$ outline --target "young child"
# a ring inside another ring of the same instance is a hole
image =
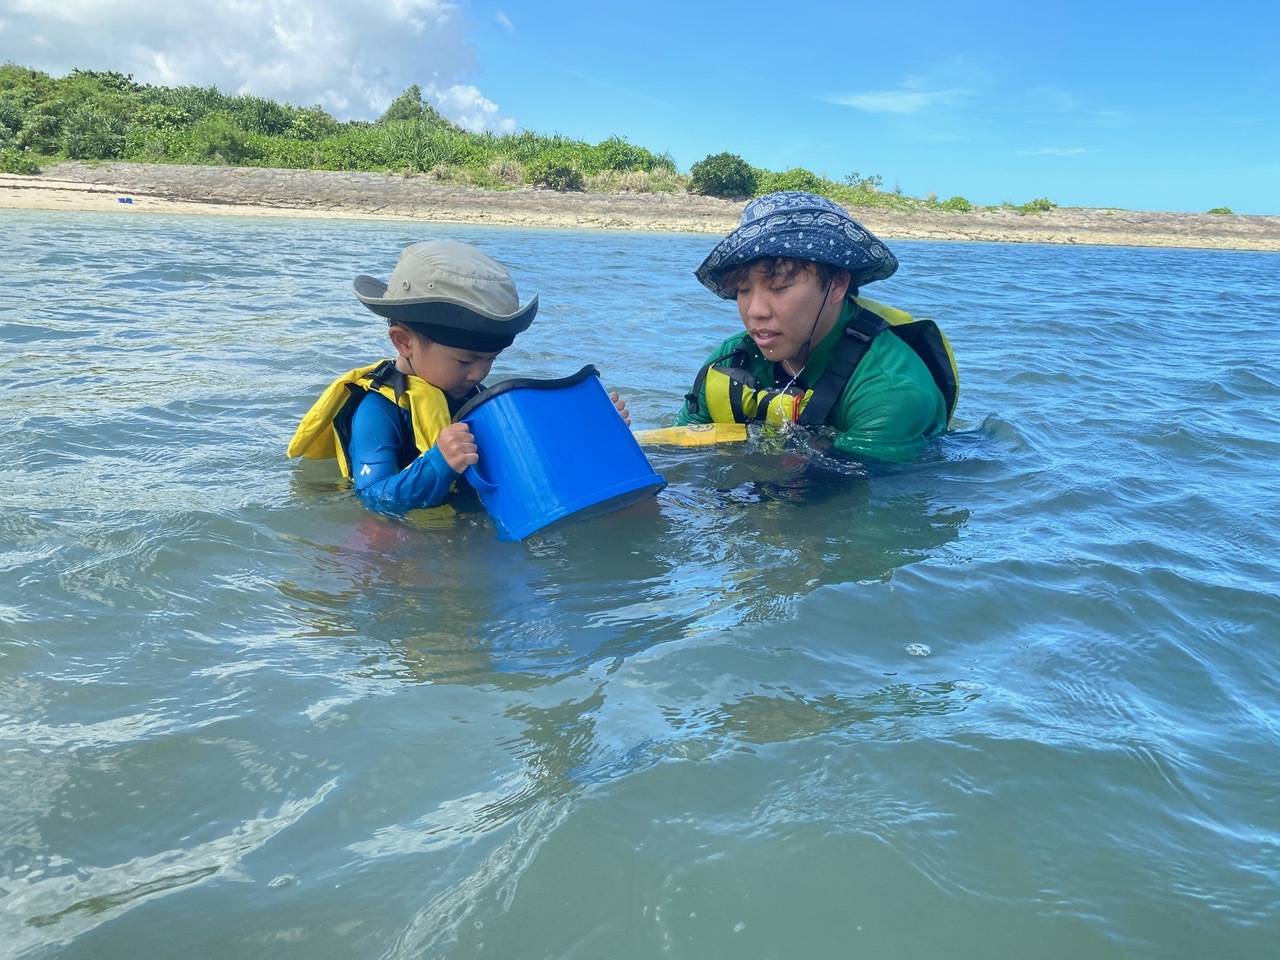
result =
[[[438,240],[415,243],[404,250],[388,284],[361,274],[353,283],[357,299],[389,322],[389,335],[396,357],[350,371],[331,384],[304,417],[288,447],[288,455],[320,459],[336,457],[343,476],[351,479],[362,502],[371,509],[394,513],[438,505],[446,499],[459,475],[480,459],[468,424],[451,422],[455,413],[480,391],[497,355],[531,324],[537,311],[537,295],[521,307],[515,284],[502,266],[475,247],[458,241]],[[625,404],[614,394],[615,405],[629,424]]]

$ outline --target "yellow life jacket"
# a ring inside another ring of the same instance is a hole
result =
[[[709,366],[705,369],[705,396],[708,409],[714,423],[743,423],[760,422],[775,425],[798,421],[814,392],[809,389],[765,387],[739,364],[745,364],[747,357],[745,350],[738,350],[721,359],[731,360],[728,367]]]
[[[749,360],[745,346],[713,359],[700,370],[688,399],[694,404],[704,383],[706,403],[713,422],[724,423],[760,422],[777,425],[787,421],[811,426],[822,425],[876,336],[886,330],[892,331],[922,359],[944,398],[949,421],[958,400],[958,369],[948,340],[933,320],[913,318],[905,312],[860,298],[854,300],[856,311],[847,323],[827,365],[813,389],[764,387],[746,368]]]
[[[349,479],[352,475],[349,459],[350,421],[358,401],[368,391],[377,392],[410,413],[416,447],[421,454],[434,446],[440,431],[451,423],[447,399],[442,391],[418,377],[404,374],[397,370],[392,359],[351,370],[334,381],[305,414],[287,448],[287,456],[314,459],[337,458],[342,475]]]

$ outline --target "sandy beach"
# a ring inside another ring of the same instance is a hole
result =
[[[693,195],[560,193],[530,188],[501,192],[443,184],[425,175],[125,163],[89,164],[69,162],[51,166],[37,176],[0,175],[0,209],[101,211],[128,216],[155,214],[199,214],[411,220],[552,228],[724,233],[736,226],[743,203]],[[852,208],[850,213],[884,239],[1017,242],[1280,251],[1280,217],[1149,212],[1069,208],[1027,216],[1003,207],[964,214],[932,211],[906,213],[872,208]]]

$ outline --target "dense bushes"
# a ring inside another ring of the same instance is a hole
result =
[[[735,154],[719,153],[693,164],[688,178],[679,173],[670,154],[656,154],[615,134],[595,145],[556,134],[471,132],[446,119],[425,100],[421,89],[413,84],[389,105],[377,122],[339,122],[318,106],[296,107],[249,95],[227,95],[211,86],[158,87],[140,84],[118,72],[74,70],[62,79],[10,63],[0,66],[0,173],[38,173],[41,164],[65,159],[236,165],[416,173],[496,190],[528,185],[559,191],[688,192],[739,200],[778,190],[805,190],[826,196],[846,206],[967,211],[973,208],[964,198],[917,200],[881,190],[881,177],[851,173],[838,183],[799,167],[778,173],[756,168]],[[1056,206],[1047,200],[1034,200],[1019,210],[1040,213]]]
[[[566,152],[558,155],[550,155],[534,161],[527,170],[527,176],[532,184],[563,192],[584,190],[585,184],[584,173],[571,154]]]
[[[801,191],[826,195],[828,187],[821,178],[802,168],[793,168],[781,173],[764,173],[757,178],[757,192],[761,194],[779,191]]]
[[[0,162],[7,171],[37,171],[41,162],[65,159],[217,164],[422,173],[502,189],[527,183],[557,190],[583,190],[589,181],[627,184],[626,189],[683,189],[683,183],[670,156],[656,154],[615,135],[595,145],[557,135],[545,136],[525,131],[503,136],[468,131],[442,117],[414,84],[393,101],[377,122],[339,122],[318,107],[296,107],[253,96],[229,96],[212,87],[151,87],[116,72],[76,71],[61,79],[12,64],[0,67]]]
[[[1037,198],[1020,205],[1016,209],[1023,214],[1033,214],[1049,212],[1057,207],[1056,203],[1046,198]]]
[[[126,124],[124,120],[86,104],[78,107],[68,113],[62,123],[61,140],[63,150],[70,159],[112,159],[120,156],[126,144]]]
[[[0,151],[0,173],[26,175],[34,175],[40,172],[39,164],[27,153],[10,147],[2,147]]]
[[[739,199],[752,196],[756,193],[757,179],[756,171],[741,158],[728,152],[707,157],[691,166],[689,190],[694,193],[725,198]]]
[[[198,162],[212,162],[228,165],[252,164],[261,154],[251,143],[250,135],[227,114],[216,112],[199,119],[191,131],[190,144],[191,158]]]

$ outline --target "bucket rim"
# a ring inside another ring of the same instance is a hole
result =
[[[512,378],[500,381],[492,386],[484,389],[464,404],[453,418],[453,423],[461,422],[478,407],[489,400],[508,392],[518,389],[537,389],[550,390],[567,388],[577,385],[592,376],[599,377],[599,370],[592,364],[587,364],[575,373],[561,378]]]
[[[658,494],[668,485],[665,477],[654,472],[646,476],[634,477],[559,504],[553,509],[537,515],[526,517],[522,523],[510,524],[495,515],[493,517],[500,539],[523,540],[532,535],[562,522],[582,520],[585,512],[598,511],[602,514],[633,505]]]

